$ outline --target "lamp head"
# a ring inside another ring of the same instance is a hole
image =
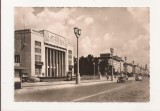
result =
[[[125,62],[127,59],[127,57],[125,57]]]
[[[114,49],[112,48],[110,48],[111,53],[115,52],[114,51]]]
[[[81,29],[78,29],[76,26],[74,29],[74,32],[76,36],[77,37],[81,35]]]

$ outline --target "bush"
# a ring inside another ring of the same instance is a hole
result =
[[[40,79],[35,77],[29,77],[27,81],[28,82],[40,82]]]

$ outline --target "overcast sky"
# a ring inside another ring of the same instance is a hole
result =
[[[127,55],[127,61],[130,62],[135,61],[135,64],[139,64],[144,66],[145,64],[149,64],[149,52],[150,48],[149,43],[149,8],[15,8],[15,29],[24,29],[23,20],[24,15],[25,27],[34,29],[41,30],[45,29],[58,34],[66,37],[73,43],[74,47],[75,57],[76,55],[76,38],[74,34],[73,28],[76,27],[80,28],[82,30],[81,35],[79,39],[79,56],[86,56],[89,54],[96,56],[100,56],[100,53],[108,53],[110,48],[114,48],[114,55],[117,55],[123,58]]]

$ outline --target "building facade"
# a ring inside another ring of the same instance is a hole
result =
[[[25,76],[28,77],[34,76],[37,77],[53,77],[51,78],[58,77],[65,77],[67,73],[65,72],[69,71],[69,66],[73,65],[73,47],[71,43],[69,43],[67,38],[61,36],[46,30],[35,31],[35,30],[30,29],[27,29],[23,30],[16,30],[15,33],[15,61],[18,60],[22,67],[23,67],[27,68],[21,72],[24,78]]]
[[[117,56],[113,56],[113,67],[115,72],[118,73],[122,72],[124,70],[123,65],[124,62],[121,57],[120,57],[116,55]],[[103,53],[105,54],[100,54],[100,60],[105,60],[105,58],[108,62],[109,66],[112,66],[112,58],[111,53]],[[111,72],[111,71],[110,70],[110,72]]]

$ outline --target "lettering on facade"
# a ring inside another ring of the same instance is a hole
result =
[[[45,43],[46,43],[60,47],[65,48],[67,47],[67,39],[52,33],[48,32],[49,31],[44,31],[44,35]]]

